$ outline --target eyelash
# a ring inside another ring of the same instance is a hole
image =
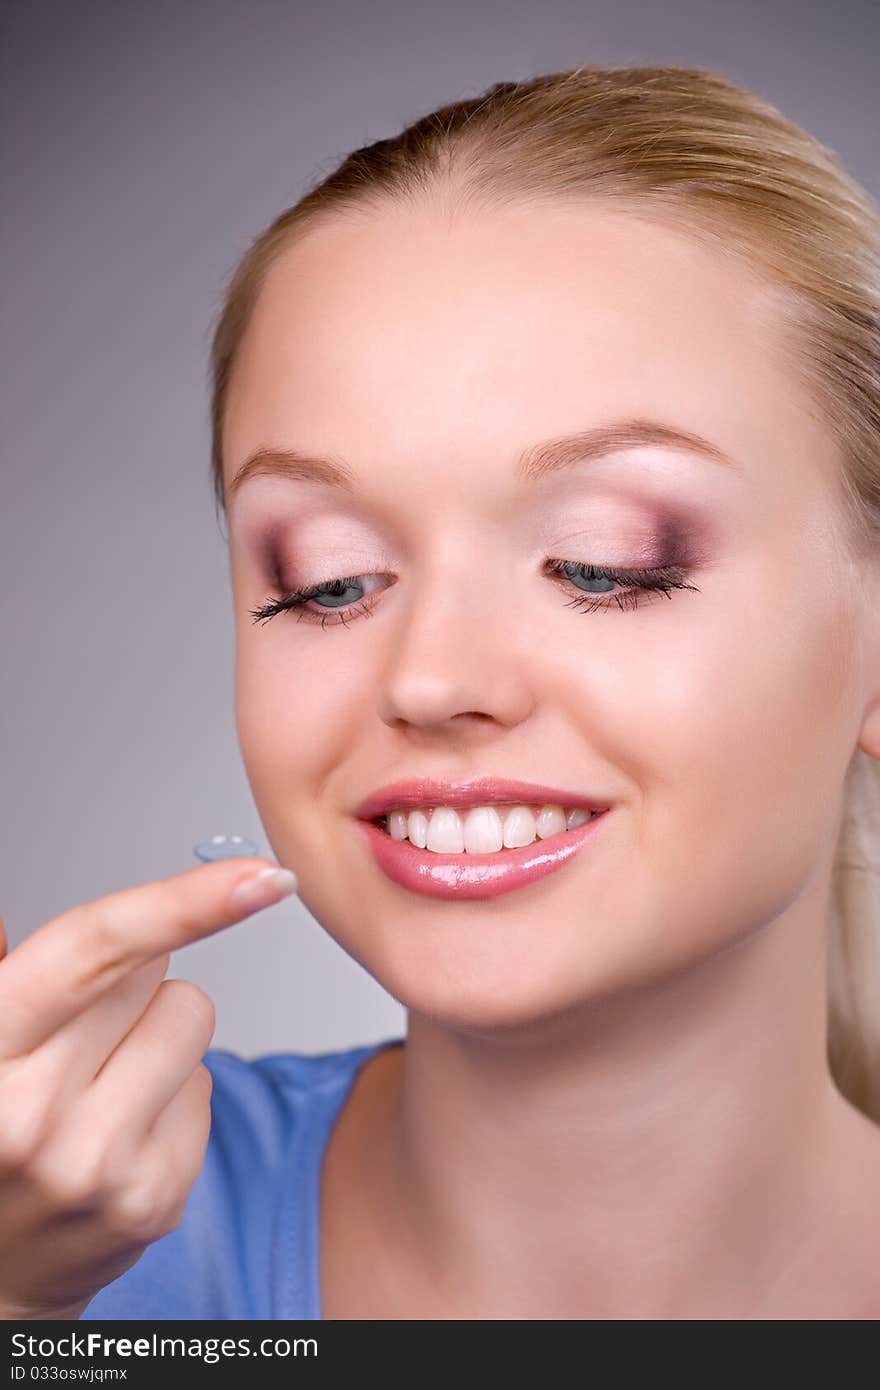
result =
[[[697,587],[684,581],[688,568],[682,565],[670,565],[649,569],[624,570],[562,560],[550,560],[547,565],[551,572],[560,574],[567,570],[577,573],[581,578],[589,581],[602,579],[628,586],[623,593],[612,594],[597,600],[582,594],[567,606],[590,612],[610,608],[615,602],[620,610],[637,608],[643,601],[643,593],[659,593],[670,597],[673,588],[698,592]],[[347,625],[347,614],[340,609],[330,610],[320,616],[305,607],[306,603],[325,590],[338,594],[357,582],[360,576],[355,575],[284,593],[278,598],[268,600],[262,607],[250,611],[254,621],[268,621],[282,611],[298,611],[298,621],[320,623],[321,627]],[[374,604],[349,611],[370,614]],[[331,613],[336,613],[339,619],[327,625],[326,618]]]

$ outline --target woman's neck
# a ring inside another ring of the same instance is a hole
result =
[[[410,1010],[406,1046],[381,1053],[349,1117],[348,1148],[333,1191],[356,1184],[355,1208],[347,1207],[345,1246],[327,1282],[373,1311],[350,1316],[539,1319],[854,1317],[866,1301],[880,1314],[879,1220],[866,1200],[880,1181],[880,1131],[838,1093],[828,1071],[825,1048],[826,1003],[822,926],[794,908],[787,916],[664,982],[504,1029],[448,1027]]]

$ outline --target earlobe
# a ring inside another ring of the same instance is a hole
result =
[[[875,616],[880,610],[880,566],[872,566],[869,573],[867,586],[863,591],[864,608],[861,615],[866,620],[860,631],[861,643],[860,664],[867,697],[858,745],[868,756],[880,762],[880,625]]]
[[[866,711],[857,746],[864,751],[868,756],[880,762],[880,688],[878,690]]]

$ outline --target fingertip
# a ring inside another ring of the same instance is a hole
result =
[[[234,911],[248,913],[279,900],[298,891],[298,878],[292,870],[271,864],[245,876],[237,883],[230,896],[230,903]]]

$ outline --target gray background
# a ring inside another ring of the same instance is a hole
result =
[[[769,0],[609,0],[462,0],[438,5],[328,0],[314,6],[279,0],[4,2],[0,8],[0,138],[2,142],[2,507],[0,511],[0,752],[4,809],[0,847],[0,906],[12,949],[38,925],[75,904],[193,866],[192,843],[218,832],[247,834],[272,859],[237,751],[233,707],[233,626],[225,543],[215,520],[208,468],[207,350],[223,281],[254,235],[350,149],[388,135],[437,104],[476,94],[491,83],[578,65],[670,62],[711,67],[748,85],[810,130],[877,196],[880,2],[795,3]],[[318,1053],[404,1033],[405,1010],[331,940],[296,897],[173,955],[169,975],[191,978],[210,993],[218,1007],[214,1044],[249,1056],[284,1049]]]

